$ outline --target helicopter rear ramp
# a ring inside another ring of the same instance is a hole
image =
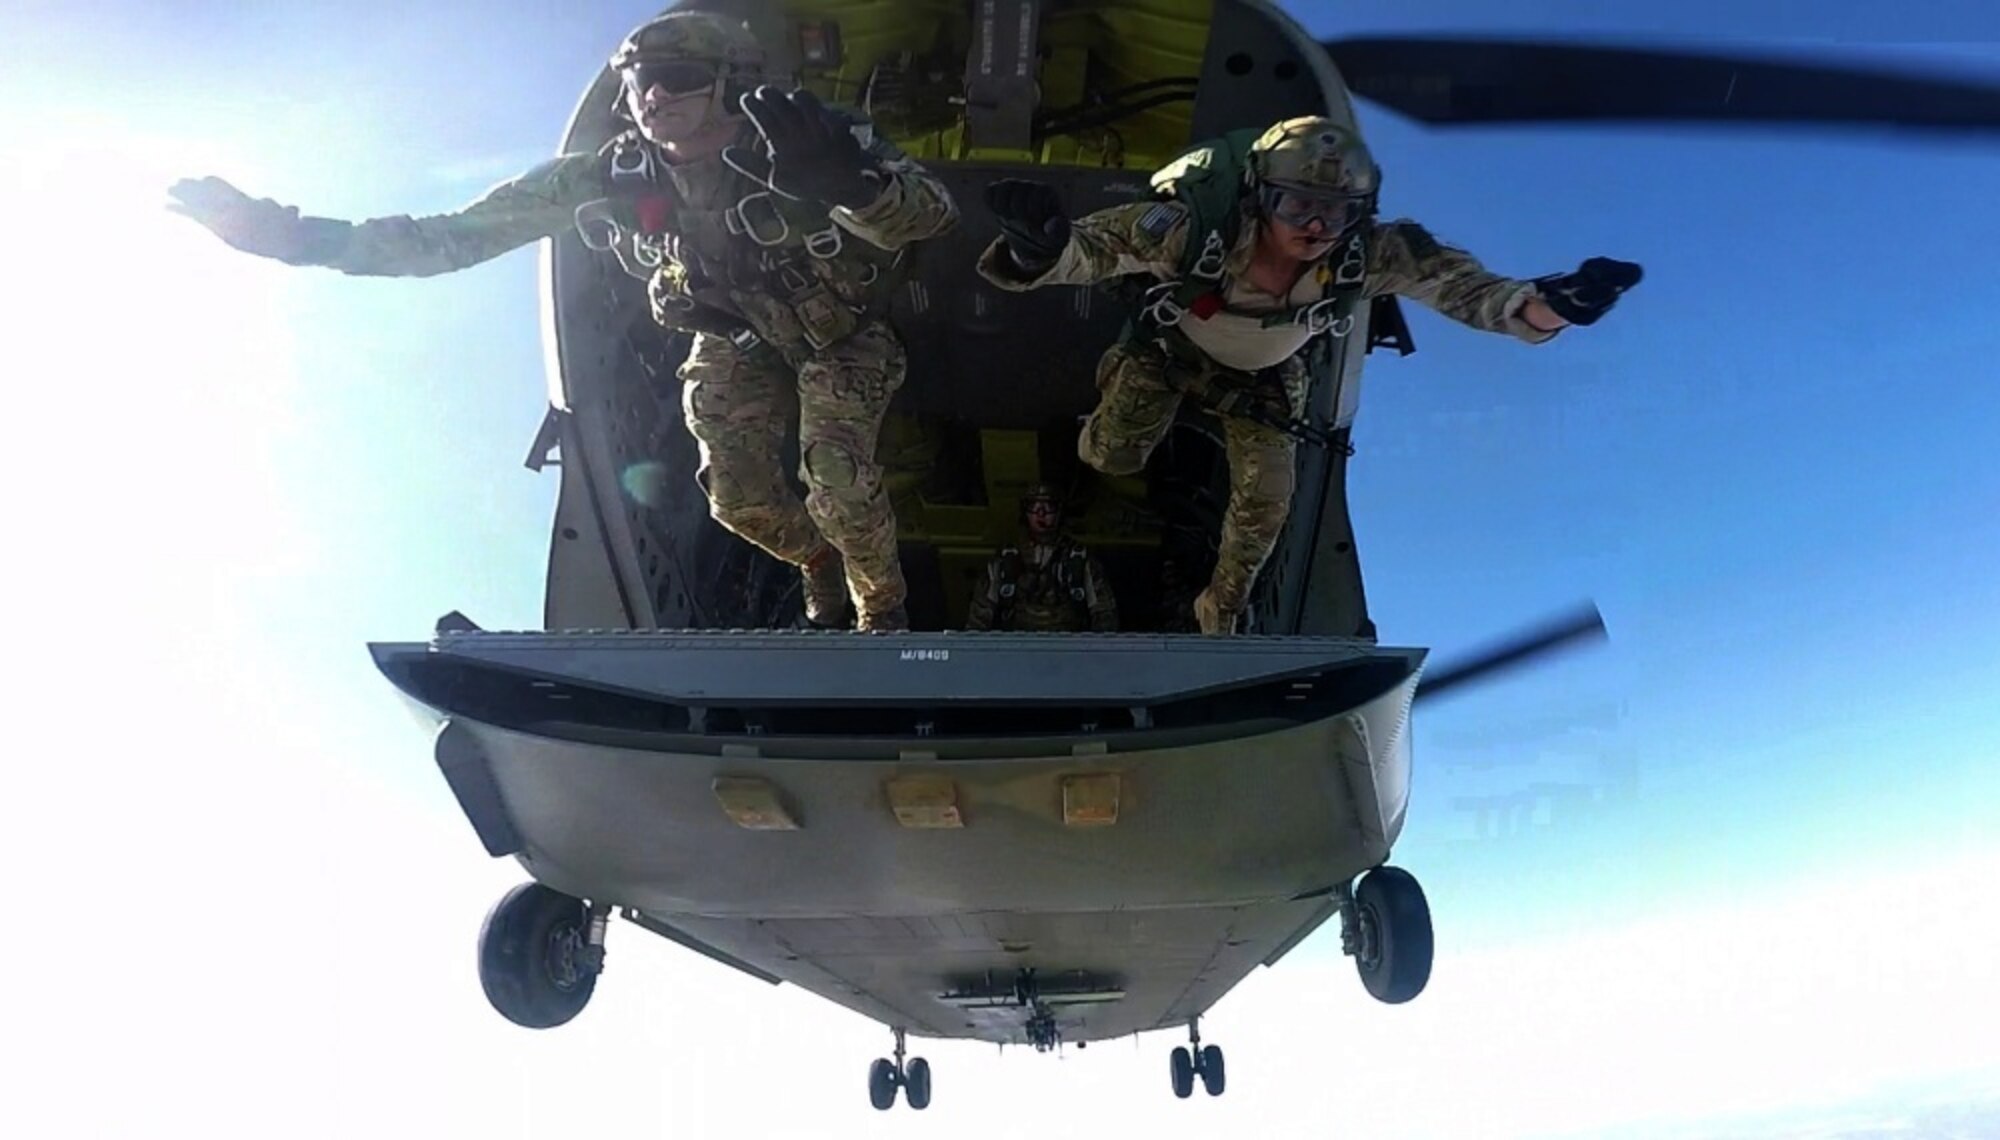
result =
[[[1120,634],[714,632],[466,633],[370,647],[382,672],[439,727],[435,758],[489,854],[516,857],[539,882],[570,895],[616,906],[629,920],[764,980],[788,981],[911,1034],[1030,1044],[1104,1039],[1179,1024],[1203,1012],[1260,963],[1272,963],[1335,912],[1334,891],[1385,859],[1400,830],[1409,789],[1408,710],[1425,653],[1349,639]]]

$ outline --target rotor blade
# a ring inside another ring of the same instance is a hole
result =
[[[2000,131],[2000,78],[1985,81],[1862,70],[1835,63],[1807,63],[1662,50],[1504,40],[1372,37],[1324,41],[1322,45],[1352,92],[1409,117],[1432,124],[1621,121],[1720,123],[1809,123]]]
[[[1595,605],[1591,603],[1581,611],[1530,631],[1510,641],[1489,649],[1475,657],[1420,680],[1414,695],[1414,700],[1422,700],[1554,651],[1570,643],[1585,638],[1602,639],[1607,636],[1603,620]]]

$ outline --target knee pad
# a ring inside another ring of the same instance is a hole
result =
[[[1097,442],[1095,428],[1097,421],[1092,418],[1078,435],[1077,454],[1079,459],[1102,474],[1117,476],[1135,475],[1144,469],[1147,455],[1135,447],[1108,449]]]
[[[805,480],[812,488],[835,492],[851,489],[859,482],[861,470],[854,453],[841,441],[830,439],[818,439],[807,445],[802,454],[802,467]]]
[[[1296,488],[1295,472],[1290,464],[1274,464],[1264,465],[1251,483],[1249,489],[1253,497],[1277,504],[1281,510],[1287,510]]]

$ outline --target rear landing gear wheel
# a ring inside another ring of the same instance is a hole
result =
[[[488,913],[479,935],[479,978],[488,1000],[501,1015],[521,1026],[540,1029],[562,1025],[580,1013],[590,999],[602,962],[601,930],[594,941],[591,909],[582,901],[532,881],[512,889]]]
[[[1399,868],[1382,866],[1366,874],[1354,892],[1356,937],[1353,951],[1364,987],[1379,1001],[1394,1004],[1406,1002],[1418,996],[1427,984],[1433,960],[1433,930],[1427,902],[1415,878]]]
[[[1202,1048],[1199,1054],[1196,1069],[1202,1079],[1205,1090],[1211,1096],[1220,1096],[1225,1090],[1225,1081],[1224,1058],[1221,1048],[1212,1044]]]
[[[870,1064],[868,1081],[870,1102],[875,1109],[887,1111],[895,1102],[899,1086],[898,1075],[892,1062],[884,1058],[878,1058]]]
[[[869,1093],[871,1105],[878,1110],[886,1110],[892,1107],[900,1089],[910,1109],[921,1111],[930,1105],[932,1088],[931,1069],[928,1061],[921,1057],[906,1059],[906,1030],[892,1027],[895,1038],[894,1059],[880,1058],[871,1063],[869,1074]]]
[[[1174,1093],[1179,1098],[1186,1099],[1192,1095],[1195,1078],[1199,1076],[1206,1091],[1211,1096],[1221,1096],[1225,1088],[1224,1054],[1218,1045],[1201,1045],[1197,1017],[1189,1020],[1188,1025],[1190,1041],[1188,1045],[1176,1047],[1170,1055],[1170,1068]]]
[[[1173,1091],[1176,1097],[1185,1099],[1191,1096],[1195,1077],[1193,1060],[1188,1047],[1178,1046],[1173,1049],[1170,1058],[1170,1068]]]
[[[928,1107],[931,1097],[931,1072],[927,1059],[919,1057],[910,1060],[906,1066],[903,1079],[905,1101],[911,1109],[920,1111]]]

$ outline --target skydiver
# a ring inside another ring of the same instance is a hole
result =
[[[1294,491],[1294,438],[1275,424],[1301,420],[1309,379],[1305,356],[1315,338],[1345,336],[1358,303],[1385,292],[1410,297],[1463,324],[1540,344],[1569,326],[1594,324],[1642,277],[1638,264],[1594,257],[1570,273],[1523,281],[1488,272],[1467,252],[1442,244],[1413,220],[1376,221],[1379,171],[1356,133],[1330,119],[1305,116],[1278,122],[1253,140],[1238,171],[1220,145],[1207,152],[1224,204],[1205,212],[1188,196],[1112,206],[1071,222],[1054,188],[1031,180],[1001,180],[988,187],[988,199],[1002,230],[979,258],[979,273],[1000,288],[1019,291],[1052,285],[1082,285],[1131,276],[1155,280],[1127,336],[1102,355],[1097,373],[1101,399],[1079,433],[1078,456],[1097,470],[1112,475],[1137,474],[1169,429],[1185,393],[1219,408],[1257,412],[1222,416],[1232,484],[1214,572],[1193,607],[1204,634],[1232,633],[1247,605],[1252,585],[1280,535]]]
[[[783,92],[763,84],[766,54],[745,26],[719,14],[675,11],[635,28],[609,61],[622,80],[620,111],[634,126],[597,152],[566,153],[496,186],[459,211],[427,217],[385,217],[357,223],[301,215],[268,199],[255,201],[217,177],[181,181],[171,188],[175,206],[239,250],[296,265],[324,266],[354,275],[427,276],[457,271],[581,224],[579,208],[600,208],[621,264],[647,281],[653,315],[661,325],[695,334],[682,369],[684,420],[699,445],[700,479],[718,523],[802,572],[807,620],[818,626],[841,625],[851,596],[861,630],[908,629],[906,586],[898,556],[895,519],[874,458],[880,422],[906,371],[906,349],[883,316],[908,247],[956,225],[958,209],[944,186],[857,116],[827,108],[806,91]],[[804,503],[788,486],[779,462],[787,387],[797,390]]]
[[[1028,540],[1023,546],[1003,548],[989,561],[982,584],[970,603],[966,624],[968,630],[1075,631],[1114,632],[1119,625],[1115,598],[1099,561],[1064,532],[1064,499],[1054,486],[1038,483],[1020,499],[1021,518]]]

